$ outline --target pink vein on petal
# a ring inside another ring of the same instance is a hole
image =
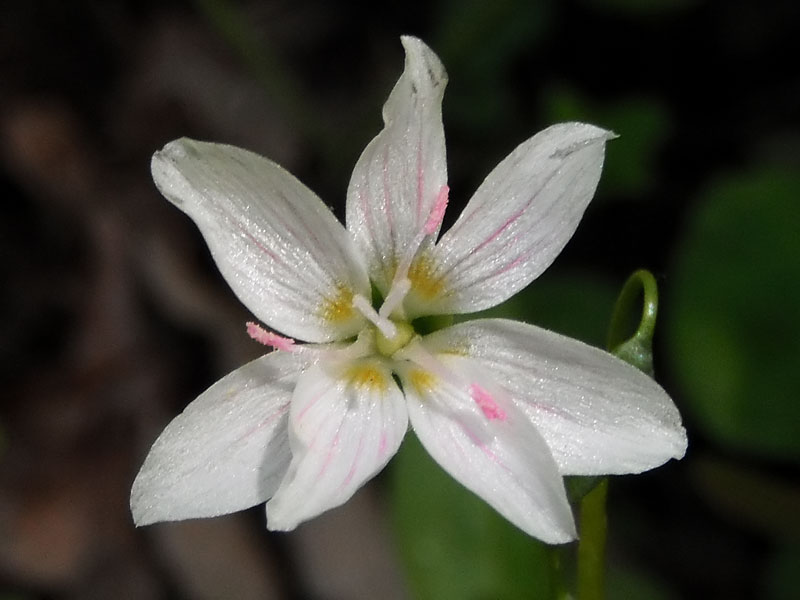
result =
[[[259,423],[248,430],[237,439],[236,442],[240,442],[263,428],[271,423],[276,419],[284,415],[289,410],[290,403],[288,401],[273,413]]]
[[[238,222],[235,222],[237,228],[255,244],[261,251],[265,253],[277,263],[281,263],[281,261],[277,255],[273,252],[267,248]]]
[[[483,442],[478,437],[478,436],[467,427],[463,427],[462,429],[470,441],[481,450],[482,453],[494,463],[513,476],[512,472],[502,461],[493,450],[492,450]]]
[[[382,176],[384,197],[383,204],[390,237],[392,241],[392,251],[396,253],[394,222],[390,198],[390,187],[387,180],[387,176],[389,171],[388,162],[388,147],[383,151]]]
[[[364,439],[363,433],[359,439],[359,443],[354,457],[350,468],[346,477],[342,483],[338,488],[341,489],[349,484],[355,474],[356,470],[362,450]]]
[[[422,213],[424,186],[424,174],[421,143],[422,132],[420,130],[420,135],[417,141],[417,192],[416,213],[417,223],[419,223]]]
[[[301,423],[308,412],[325,394],[327,390],[324,390],[321,392],[303,407],[299,414],[297,416],[296,421],[297,425]]]
[[[368,201],[363,189],[359,188],[358,193],[365,224],[368,232],[368,238],[371,242],[373,247],[377,249],[375,237],[375,231],[372,212],[369,209],[370,203]]]
[[[320,476],[324,474],[327,470],[330,464],[340,439],[339,433],[341,426],[340,427],[331,443],[322,466],[319,472]]]
[[[506,220],[506,222],[500,227],[489,237],[478,245],[471,253],[475,253],[479,251],[494,240],[506,229],[518,219],[524,213],[527,208],[526,205]]]

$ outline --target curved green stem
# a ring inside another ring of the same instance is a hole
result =
[[[607,348],[612,353],[651,376],[653,376],[653,365],[652,342],[657,314],[658,298],[657,282],[650,272],[642,269],[635,272],[626,281],[614,307],[607,340]],[[632,315],[640,314],[635,303],[642,301],[641,317],[632,334],[629,333],[631,329]]]

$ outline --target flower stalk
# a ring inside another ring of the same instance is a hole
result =
[[[625,283],[615,304],[608,335],[608,349],[618,357],[653,377],[653,354],[652,345],[657,313],[658,297],[657,282],[649,271],[641,269],[633,273]],[[579,600],[605,600],[607,521],[606,509],[609,480],[605,477],[598,481],[592,489],[581,498],[579,523],[580,539],[578,546],[578,580],[577,591]],[[641,312],[635,332],[627,337],[632,314],[637,315],[635,303],[641,298],[642,305]]]
[[[580,540],[578,546],[578,600],[604,600],[605,594],[606,552],[607,530],[606,504],[609,479],[604,477],[580,502]]]

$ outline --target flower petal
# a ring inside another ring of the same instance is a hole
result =
[[[253,153],[231,146],[193,141],[185,138],[171,142],[153,156],[151,168],[156,185],[165,197],[190,216],[200,229],[222,274],[242,302],[265,324],[288,335],[312,342],[340,340],[354,335],[363,325],[363,316],[350,305],[354,294],[369,294],[370,288],[365,271],[345,230],[319,198],[290,174],[272,162]]]
[[[265,501],[275,492],[287,469],[291,458],[287,429],[289,405],[294,384],[304,364],[296,354],[274,352],[241,367],[217,382],[195,400],[169,424],[153,445],[133,485],[130,503],[136,525],[146,525],[151,523],[221,515],[244,509]]]
[[[576,538],[575,528],[561,476],[545,442],[526,416],[480,372],[462,370],[446,356],[437,355],[435,359],[456,375],[453,379],[417,363],[407,363],[399,368],[412,425],[419,439],[434,459],[459,482],[479,496],[515,525],[527,533],[548,543],[564,543]]]
[[[290,417],[290,433],[292,461],[286,476],[276,494],[267,504],[268,527],[273,530],[289,530],[295,528],[299,523],[346,502],[364,483],[380,471],[397,450],[407,429],[408,417],[402,394],[386,365],[379,360],[368,358],[337,364],[321,363],[313,367],[300,378],[292,402]]]
[[[441,113],[441,103],[447,79],[444,68],[435,54],[421,41],[412,37],[403,37],[402,42],[406,52],[405,70],[392,91],[383,109],[385,127],[368,145],[357,162],[348,188],[346,223],[368,263],[370,277],[385,295],[388,291],[396,268],[410,248],[415,238],[424,228],[440,194],[447,181],[445,147]]]
[[[590,475],[636,473],[659,466],[671,458],[682,458],[688,443],[677,408],[662,388],[649,377],[610,354],[559,334],[519,322],[495,319],[466,322],[432,334],[425,339],[426,345],[436,351],[453,353],[453,361],[463,369],[480,368],[489,372],[527,414],[547,442],[562,475]]]
[[[436,291],[435,297],[427,298],[426,314],[474,312],[499,304],[526,286],[547,268],[571,238],[598,184],[604,156],[604,143],[614,135],[609,132],[583,123],[566,123],[551,126],[520,145],[490,173],[478,189],[453,227],[443,235],[428,259],[428,279],[439,284],[427,288]]]

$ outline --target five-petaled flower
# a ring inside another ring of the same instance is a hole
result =
[[[170,423],[153,446],[132,488],[131,507],[136,524],[225,514],[265,502],[269,529],[286,530],[344,502],[383,468],[397,450],[410,424],[429,453],[445,470],[524,531],[551,544],[569,541],[577,535],[561,476],[642,472],[684,454],[687,440],[676,408],[665,392],[649,378],[608,353],[528,324],[498,319],[474,320],[424,333],[419,318],[473,312],[499,304],[529,284],[549,266],[573,234],[598,182],[609,132],[587,124],[569,123],[552,126],[519,145],[482,183],[453,227],[437,240],[448,195],[441,103],[447,76],[437,56],[418,39],[405,37],[406,65],[383,110],[384,128],[358,159],[347,193],[346,230],[317,196],[282,168],[259,156],[234,147],[180,139],[153,156],[152,172],[159,190],[197,223],[221,272],[241,301],[273,332],[248,322],[249,335],[275,350],[218,380]]]

